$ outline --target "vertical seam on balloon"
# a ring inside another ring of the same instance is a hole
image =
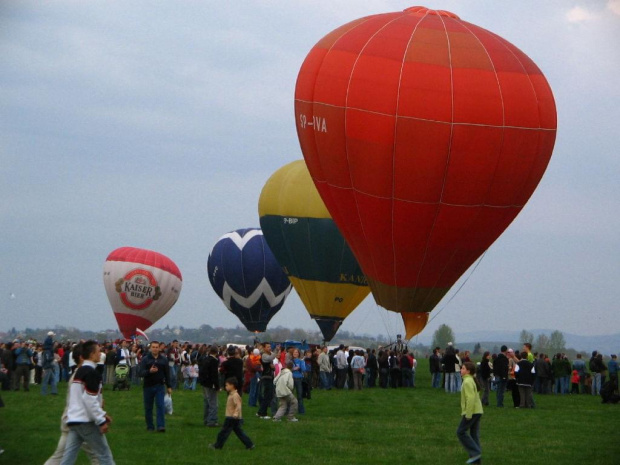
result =
[[[311,261],[312,278],[316,278],[319,276],[314,272],[317,265],[314,260],[313,245],[311,236],[310,223],[310,218],[309,216],[306,220],[306,231],[308,238],[309,249],[310,263]],[[311,191],[307,191],[306,194],[306,205],[308,205]],[[306,298],[310,306],[313,307],[313,303],[310,297],[309,293]],[[319,301],[318,298],[313,302],[318,305]],[[311,309],[307,309],[309,314]],[[316,289],[316,285],[312,284],[314,285]]]
[[[325,54],[319,67],[316,72],[312,93],[312,115],[314,115],[316,105],[314,96],[315,96],[317,77],[319,75],[327,57],[339,41],[353,31],[370,20],[370,16],[368,18],[360,22],[345,32],[335,40]],[[320,158],[317,157],[316,161],[318,162],[321,167],[321,171],[325,182],[330,185],[327,181],[327,177],[323,168]],[[317,142],[317,133],[314,131],[313,138],[315,153],[318,145]],[[312,173],[309,173],[316,186],[317,182],[312,176]],[[326,194],[331,198],[331,191],[327,190]],[[345,105],[344,111],[345,113],[345,123],[346,121],[346,103]],[[346,122],[345,124],[345,134],[346,132]],[[330,213],[333,221],[333,215]],[[320,192],[318,197],[321,197]],[[361,217],[360,222],[361,224]]]
[[[291,248],[289,245],[284,232],[284,220],[282,219],[279,223],[279,227],[283,240],[285,246],[289,257],[293,262],[295,270],[300,270],[294,258],[294,254],[291,253]],[[287,172],[285,177],[285,181],[287,184],[291,182],[290,177],[292,176],[290,172]],[[304,286],[300,286],[303,288],[301,293],[296,289],[299,295],[302,293],[307,294]],[[281,202],[284,196],[280,195],[278,196],[280,205],[281,207]],[[301,280],[301,276],[296,276],[296,278]],[[288,275],[292,274],[290,269]],[[278,211],[282,211],[282,208],[279,208]],[[302,304],[304,303],[302,299]],[[281,190],[279,194],[281,194]],[[305,161],[304,164],[305,167]]]
[[[374,38],[378,34],[391,24],[401,18],[400,14],[397,18],[389,21],[371,35],[359,52],[351,70],[347,87],[345,102],[344,127],[345,133],[346,135],[347,130],[348,98],[353,75],[357,64],[364,51],[368,45]],[[355,201],[356,209],[360,223],[364,240],[366,244],[366,250],[368,250],[375,274],[377,277],[377,269],[372,251],[369,246],[369,242],[365,230],[361,216],[357,198],[357,191],[354,187],[349,161],[348,145],[345,141],[345,150],[348,169],[351,185],[353,188],[353,194]]]
[[[492,178],[482,203],[478,208],[474,218],[469,222],[469,226],[464,235],[469,236],[472,227],[476,222],[485,208],[495,177],[496,177],[501,157],[504,151],[505,131],[505,125],[506,121],[505,114],[505,105],[502,88],[496,68],[492,58],[489,52],[478,36],[468,27],[462,22],[452,19],[453,22],[460,24],[469,34],[475,38],[484,51],[494,72],[502,106],[502,131],[500,147],[495,166]],[[456,254],[460,251],[462,247],[455,247],[450,257],[446,262],[437,279],[436,284],[440,282],[442,278]],[[422,303],[424,307],[429,297],[429,293]],[[486,248],[479,253],[484,253]]]
[[[310,103],[312,104],[312,116],[314,116],[316,103],[314,98],[316,89],[317,78],[320,73],[323,66],[325,60],[332,50],[341,39],[362,25],[369,21],[371,17],[368,17],[363,21],[346,31],[334,41],[330,47],[326,52],[316,73],[312,90],[312,99]],[[324,182],[325,182],[329,185],[327,182],[327,177],[324,172],[322,162],[321,164],[320,158],[316,158],[319,164],[324,178]],[[317,148],[317,133],[313,129],[313,135],[314,147]],[[313,179],[311,172],[311,177],[315,183],[318,182]],[[346,103],[345,105],[345,116],[346,114]],[[297,120],[296,122],[296,128],[297,126]],[[331,196],[331,192],[329,195]],[[303,150],[302,153],[303,156]]]
[[[391,208],[391,238],[393,257],[393,275],[394,283],[392,287],[396,297],[395,303],[397,311],[401,310],[399,307],[398,290],[399,292],[396,268],[396,248],[394,238],[394,227],[395,191],[395,156],[397,140],[398,117],[402,79],[406,57],[416,32],[421,23],[428,17],[428,9],[423,16],[419,18],[412,31],[402,58],[401,66],[398,83],[395,114],[394,121],[393,144],[392,153],[392,185]],[[406,19],[409,15],[406,14],[402,16]]]
[[[500,37],[492,33],[491,34],[507,51],[513,55],[521,67],[529,82],[533,93],[536,99],[538,115],[538,122],[536,148],[536,152],[538,152],[540,148],[541,140],[542,120],[540,112],[540,101],[534,85],[531,80],[530,73],[528,72],[518,56],[514,52]],[[533,162],[527,175],[517,195],[521,195],[525,185],[527,185],[533,171],[535,163]],[[514,197],[511,203],[516,205],[516,200]],[[521,209],[526,204],[527,200],[522,204]],[[557,131],[557,127],[556,129],[553,131]],[[537,184],[541,181],[539,180]]]
[[[432,226],[428,234],[422,262],[419,268],[413,293],[411,298],[412,306],[416,295],[418,292],[418,287],[423,268],[424,268],[429,248],[429,244],[434,231],[441,207],[450,163],[450,159],[454,129],[454,88],[453,71],[450,38],[444,21],[442,17],[438,15],[439,20],[443,23],[447,44],[447,49],[450,68],[450,80],[451,102],[451,112],[450,133],[447,157],[441,192]]]
[[[312,278],[316,278],[319,274],[315,274],[315,269],[316,265],[314,261],[313,246],[311,238],[310,229],[310,217],[303,218],[306,223],[306,227],[308,239],[309,248],[310,264],[310,268],[312,271]],[[307,301],[310,308],[306,308],[308,314],[311,315],[311,309],[318,305],[320,299],[312,299],[313,292],[309,292],[303,285],[306,303]],[[311,189],[306,191],[306,195],[305,204],[310,206]],[[310,286],[310,281],[315,281],[314,280],[308,280],[308,286]],[[315,187],[312,181],[310,187]],[[301,276],[299,276],[300,282],[301,280]],[[317,193],[318,195],[318,188]],[[320,193],[319,196],[320,199]]]

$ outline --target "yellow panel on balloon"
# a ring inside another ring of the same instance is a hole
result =
[[[351,284],[338,284],[308,280],[303,280],[292,276],[288,276],[291,282],[298,293],[306,308],[312,317],[335,317],[345,319],[366,297],[370,291],[369,287]]]

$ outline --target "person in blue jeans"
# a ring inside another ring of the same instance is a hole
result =
[[[476,366],[473,362],[465,362],[460,370],[463,381],[461,392],[461,421],[457,430],[457,437],[469,455],[468,464],[477,464],[481,463],[481,448],[479,435],[480,423],[483,412],[481,401],[479,397],[479,391],[478,384],[475,378]]]
[[[300,359],[300,353],[298,349],[294,349],[293,352],[293,361],[292,359],[294,365],[292,370],[293,378],[294,385],[298,402],[298,414],[305,414],[305,408],[303,402],[303,374],[306,370],[306,365],[303,359]]]
[[[139,366],[139,375],[144,378],[143,385],[143,397],[147,430],[154,431],[155,427],[153,423],[153,405],[155,402],[156,410],[157,431],[165,433],[165,409],[164,400],[166,389],[169,395],[172,393],[170,371],[167,358],[160,354],[160,344],[156,341],[152,341],[150,345],[150,353],[143,357]]]

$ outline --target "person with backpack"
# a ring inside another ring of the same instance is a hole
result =
[[[51,330],[47,335],[47,336],[43,344],[43,349],[41,353],[42,363],[41,361],[42,371],[42,380],[41,395],[47,395],[48,386],[51,384],[51,395],[58,395],[57,386],[57,379],[55,375],[54,356],[54,345],[53,338],[54,334]]]

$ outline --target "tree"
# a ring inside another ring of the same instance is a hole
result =
[[[520,342],[521,344],[530,343],[528,344],[533,344],[534,340],[534,334],[524,329],[523,329],[520,334]]]
[[[477,355],[481,354],[482,350],[481,349],[481,345],[479,342],[475,344],[473,354],[475,355]]]
[[[435,332],[433,336],[433,340],[432,347],[438,347],[443,348],[447,347],[449,342],[455,343],[455,339],[453,331],[448,325],[442,324]]]
[[[549,347],[549,337],[544,334],[540,334],[537,338],[534,347],[538,353],[545,353],[548,351]]]
[[[566,346],[566,342],[562,332],[556,330],[551,333],[549,340],[549,348],[552,353],[560,353],[565,351]]]

